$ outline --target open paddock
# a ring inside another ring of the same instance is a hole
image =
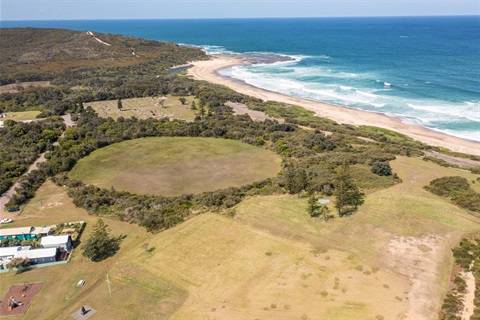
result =
[[[190,108],[190,106],[195,97],[189,96],[183,97],[186,101],[184,105],[182,105],[179,99],[182,97],[168,95],[164,97],[152,97],[125,99],[122,99],[122,110],[118,109],[118,100],[112,100],[85,103],[85,107],[89,106],[93,108],[100,117],[118,119],[119,117],[130,118],[135,117],[139,119],[145,119],[149,118],[160,119],[165,117],[188,121],[193,121],[195,114]],[[195,104],[199,104],[197,100]]]

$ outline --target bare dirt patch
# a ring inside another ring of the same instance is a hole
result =
[[[473,160],[464,158],[455,157],[443,154],[436,152],[430,152],[426,151],[424,152],[427,156],[431,156],[448,162],[452,164],[461,166],[466,167],[471,167],[480,166],[480,162],[478,161]]]
[[[239,115],[248,114],[251,118],[252,120],[257,121],[263,121],[268,119],[271,120],[275,120],[279,122],[280,123],[284,123],[284,119],[271,117],[260,111],[254,110],[249,109],[247,106],[240,103],[232,102],[227,102],[226,105],[232,108],[234,112],[235,115]]]
[[[411,281],[412,286],[408,294],[407,300],[404,311],[402,315],[402,319],[432,319],[432,315],[438,310],[438,302],[433,299],[427,299],[427,297],[431,297],[433,293],[439,289],[436,284],[439,276],[438,266],[446,258],[444,250],[448,242],[446,237],[433,234],[417,237],[413,237],[397,236],[392,238],[387,248],[388,256],[385,260],[387,265],[398,274],[403,275]]]
[[[5,93],[15,93],[30,87],[46,87],[50,86],[50,81],[34,81],[30,82],[23,82],[12,84],[11,84],[0,86],[0,94]]]
[[[15,285],[11,286],[5,295],[0,303],[0,316],[16,316],[23,315],[27,310],[33,301],[37,293],[39,292],[43,285],[43,282],[37,282],[35,283],[28,283]],[[9,311],[8,305],[9,297],[12,297],[18,302],[23,304],[16,307]]]

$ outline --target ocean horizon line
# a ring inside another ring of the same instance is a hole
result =
[[[9,19],[3,19],[0,23],[0,28],[4,28],[1,25],[2,22],[31,22],[72,21],[173,21],[177,20],[181,21],[190,20],[188,21],[211,20],[272,20],[319,19],[360,19],[405,18],[459,18],[463,17],[468,18],[476,17],[480,18],[480,12],[479,14],[467,15],[395,15],[383,16],[385,15],[371,16],[321,16],[305,17],[301,16],[295,17],[228,17],[194,18],[115,18],[93,19],[88,18],[72,19],[31,19],[27,20]]]

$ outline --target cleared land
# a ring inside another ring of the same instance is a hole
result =
[[[23,82],[12,84],[0,86],[0,94],[5,93],[13,93],[18,92],[23,89],[34,87],[46,87],[50,86],[50,81],[32,81],[30,82]]]
[[[4,118],[0,118],[1,121],[9,120],[20,121],[35,120],[37,116],[42,112],[39,111],[27,111],[23,112],[8,112],[6,117]]]
[[[195,114],[190,108],[191,103],[195,100],[193,96],[185,96],[186,101],[185,105],[182,105],[178,97],[167,95],[169,96],[161,97],[135,98],[122,100],[122,110],[118,109],[118,101],[114,100],[86,103],[85,106],[91,106],[100,116],[105,118],[110,117],[117,119],[120,117],[128,118],[135,117],[139,119],[153,118],[160,119],[166,117],[189,121],[193,121]],[[199,102],[195,99],[197,106]]]
[[[122,233],[128,235],[118,255],[99,263],[89,262],[76,249],[69,264],[53,267],[41,268],[16,275],[12,272],[0,275],[0,287],[2,296],[12,284],[43,281],[45,285],[25,315],[24,319],[37,319],[39,314],[48,319],[65,319],[85,304],[95,308],[99,318],[200,319],[419,319],[434,319],[447,288],[452,263],[451,250],[463,234],[480,230],[479,220],[438,197],[423,190],[422,186],[435,178],[448,175],[460,175],[472,180],[477,176],[465,172],[446,168],[416,159],[400,157],[391,164],[404,182],[388,189],[369,193],[365,203],[355,215],[327,222],[309,217],[306,211],[306,199],[288,195],[253,197],[238,205],[233,219],[213,214],[199,215],[169,230],[153,235],[134,225],[106,219],[114,234]],[[11,226],[37,225],[84,219],[88,224],[81,241],[88,237],[95,218],[74,207],[62,188],[47,182]],[[107,271],[112,282],[112,293],[110,297],[105,280]],[[75,286],[79,279],[87,280],[84,287]]]
[[[80,160],[68,176],[86,183],[108,188],[112,186],[118,190],[125,190],[139,194],[157,194],[170,196],[191,193],[198,193],[226,188],[230,186],[240,186],[274,176],[280,171],[281,158],[272,152],[233,140],[205,138],[162,137],[140,139],[122,142],[97,150],[87,157]]]
[[[400,294],[396,293],[397,300],[401,302],[401,308],[396,311],[397,316],[402,313],[405,319],[435,319],[447,289],[450,272],[453,264],[451,250],[459,240],[463,234],[478,231],[480,227],[479,220],[441,198],[428,193],[422,187],[435,178],[451,175],[459,175],[473,181],[477,176],[462,171],[445,168],[416,159],[400,157],[391,163],[393,168],[404,181],[390,188],[368,194],[365,203],[355,215],[326,223],[320,220],[310,219],[306,213],[306,200],[290,196],[277,196],[252,198],[238,205],[236,220],[243,223],[281,237],[293,238],[310,243],[321,251],[328,250],[332,248],[353,254],[355,258],[361,260],[358,268],[363,270],[373,268],[388,272],[395,276],[393,281],[385,284],[392,290],[405,281],[410,283],[409,288]],[[384,319],[395,318],[386,313],[389,309],[378,304],[376,297],[371,296],[366,308],[386,317]],[[342,304],[334,304],[333,309],[343,310]],[[341,267],[336,271],[341,274],[347,271]],[[368,316],[372,319],[376,315],[372,313]]]

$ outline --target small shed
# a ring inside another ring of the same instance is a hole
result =
[[[50,236],[42,237],[41,240],[41,246],[44,248],[57,248],[61,251],[70,251],[72,248],[72,240],[70,235],[61,235],[57,236]]]
[[[325,205],[329,204],[330,202],[330,200],[326,199],[318,199],[318,203]]]
[[[15,255],[15,258],[27,258],[29,259],[31,264],[39,264],[44,263],[55,262],[56,261],[57,249],[55,248],[45,248],[43,249],[38,249],[22,251],[18,251]]]

